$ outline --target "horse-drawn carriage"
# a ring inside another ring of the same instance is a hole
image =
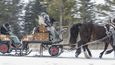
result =
[[[13,52],[13,48],[16,52],[16,54],[18,49],[19,51],[18,55],[27,55],[32,51],[29,51],[29,44],[32,43],[32,44],[35,43],[37,44],[38,42],[40,45],[40,55],[43,55],[43,48],[47,47],[50,55],[52,56],[56,56],[60,55],[63,51],[64,48],[62,47],[67,46],[75,47],[76,44],[74,43],[78,43],[78,47],[75,49],[77,50],[75,54],[76,54],[76,57],[78,57],[78,56],[81,52],[81,47],[83,47],[85,53],[86,49],[87,49],[89,56],[92,56],[90,51],[89,51],[88,47],[87,47],[89,43],[88,43],[91,40],[85,40],[88,42],[86,43],[82,44],[80,44],[84,42],[84,39],[89,39],[91,37],[89,36],[84,37],[86,33],[88,33],[86,34],[90,33],[91,36],[93,34],[89,32],[91,32],[94,30],[101,32],[102,32],[102,34],[98,33],[95,35],[94,34],[94,38],[96,36],[97,38],[96,39],[96,43],[98,39],[98,42],[102,41],[100,42],[109,42],[107,43],[106,43],[104,51],[100,53],[100,58],[102,58],[102,56],[105,51],[106,50],[109,43],[113,43],[112,42],[111,36],[108,37],[106,33],[106,31],[104,27],[105,26],[101,26],[93,24],[92,22],[88,22],[90,23],[86,23],[81,25],[82,24],[77,24],[71,27],[70,32],[70,38],[69,42],[72,44],[57,44],[60,43],[62,40],[54,42],[52,42],[52,34],[51,36],[50,31],[49,33],[44,25],[40,25],[37,32],[33,34],[24,36],[23,37],[20,42],[19,39],[14,34],[13,35],[11,31],[10,34],[11,35],[8,35],[0,34],[0,52],[3,54],[7,53],[11,53],[12,50]],[[78,42],[76,42],[77,36],[78,36],[78,32],[80,32],[81,40]],[[109,51],[110,54],[110,51],[112,52],[114,49],[114,48],[111,50]],[[86,26],[91,26],[91,27],[84,27]],[[87,30],[91,30],[90,31],[87,32]],[[95,28],[96,29],[94,29],[92,30],[93,29],[91,28]],[[81,28],[78,27],[81,26]],[[96,35],[98,34],[100,34],[100,35]],[[97,37],[99,36],[100,36],[102,37]],[[21,42],[21,46],[20,44]],[[96,26],[96,28],[95,27],[95,26]],[[105,35],[102,35],[103,34]],[[18,42],[20,43],[17,43]],[[91,42],[90,43],[91,45]]]
[[[83,51],[86,52],[86,50],[91,58],[92,55],[89,49],[88,48],[88,41],[89,43],[92,37],[94,41],[95,40],[98,40],[98,42],[101,38],[101,42],[105,42],[105,47],[104,51],[100,53],[100,59],[107,48],[107,47],[110,42],[112,46],[113,45],[112,43],[114,42],[111,42],[113,38],[110,36],[105,39],[106,36],[108,36],[106,32],[108,32],[108,30],[107,31],[104,26],[100,26],[95,24],[91,22],[86,23],[82,24],[76,24],[71,27],[70,32],[70,37],[69,44],[58,44],[63,40],[58,40],[54,42],[53,39],[54,41],[53,36],[53,34],[51,32],[53,31],[47,31],[49,30],[45,27],[50,27],[53,25],[51,24],[46,26],[45,25],[44,23],[47,21],[47,25],[48,24],[49,24],[49,22],[47,18],[45,16],[44,18],[40,17],[39,19],[41,23],[40,25],[39,23],[39,28],[35,28],[37,29],[35,33],[29,35],[23,36],[21,40],[20,41],[16,35],[15,35],[7,28],[10,28],[5,26],[6,31],[4,32],[8,32],[8,35],[0,34],[0,52],[3,54],[8,53],[12,53],[10,52],[14,49],[16,51],[16,55],[18,50],[19,50],[18,56],[19,55],[27,55],[32,51],[30,50],[29,49],[29,44],[32,43],[32,44],[35,43],[35,44],[39,43],[40,45],[40,55],[43,55],[43,48],[46,48],[47,46],[50,55],[52,56],[56,56],[60,55],[63,51],[63,47],[66,46],[70,46],[76,49],[76,50],[75,56],[78,57],[78,56],[81,52],[81,47],[83,47]],[[80,34],[80,39],[81,37],[80,41],[77,42],[77,38],[79,32]],[[78,47],[76,48],[76,43],[78,43]],[[115,51],[114,47],[111,51],[111,53],[114,49]],[[108,25],[107,24],[107,29],[108,29]],[[96,33],[99,32],[101,33]],[[56,32],[55,30],[54,32]],[[104,37],[104,41],[103,39]]]
[[[53,44],[57,44],[61,42],[63,40],[55,41],[57,42],[52,42],[52,40],[50,32],[49,33],[44,25],[40,25],[39,28],[39,29],[36,33],[29,35],[23,36],[22,40],[23,44],[25,44],[26,49],[29,49],[29,45],[27,45],[31,43],[31,44],[35,43],[35,44],[39,43],[40,45],[40,54],[42,57],[43,53],[43,48],[47,47],[50,55],[53,56],[57,56],[61,53],[59,49],[61,47],[57,45],[53,45]]]

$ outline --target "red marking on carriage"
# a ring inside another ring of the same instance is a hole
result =
[[[0,52],[5,53],[8,51],[8,48],[6,44],[1,44],[0,47]]]
[[[58,52],[58,48],[56,47],[52,47],[51,50],[51,55],[56,55]]]

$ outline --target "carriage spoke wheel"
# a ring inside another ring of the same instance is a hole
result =
[[[4,54],[7,53],[9,49],[7,44],[3,43],[1,44],[0,45],[0,52]]]
[[[59,47],[57,46],[51,46],[49,49],[49,54],[52,56],[58,56],[59,52]]]

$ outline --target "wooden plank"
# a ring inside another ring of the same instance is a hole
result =
[[[23,41],[49,41],[49,33],[48,32],[46,33],[36,33],[32,35],[28,35],[23,37],[22,40]]]
[[[33,35],[33,40],[40,41],[49,41],[49,33],[37,33]]]
[[[77,45],[75,44],[53,44],[52,45],[62,46],[66,46]]]
[[[11,36],[7,35],[0,34],[0,40],[5,41],[10,41],[10,37]]]
[[[43,33],[46,32],[47,32],[47,30],[45,26],[46,25],[41,24],[39,27],[39,32]]]

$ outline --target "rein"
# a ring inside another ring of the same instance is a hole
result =
[[[75,48],[77,49],[90,44],[94,44],[98,42],[99,43],[104,42],[102,41],[110,37],[111,36],[113,35],[111,34],[110,34],[98,40],[96,40],[91,42],[85,43],[87,44],[81,45],[82,46]]]
[[[90,44],[94,44],[98,42],[99,43],[104,42],[102,41],[110,37],[111,36],[113,35],[111,34],[108,35],[100,39],[90,42],[87,43],[80,46],[81,47],[77,47],[74,49],[78,49],[82,47]],[[64,46],[73,45],[77,45],[75,44],[63,44],[65,45],[61,44]],[[77,41],[76,43],[78,43]],[[65,47],[64,49],[66,49]],[[55,45],[56,45],[56,44],[55,43]],[[58,45],[58,44],[57,43],[57,45]]]

